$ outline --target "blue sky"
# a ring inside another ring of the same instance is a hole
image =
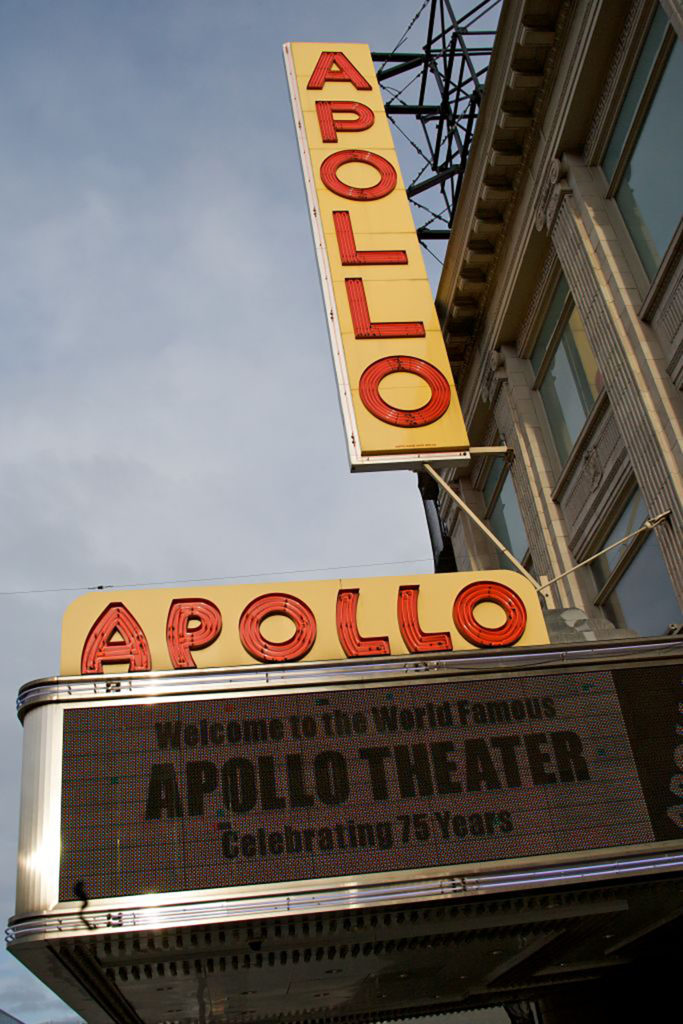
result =
[[[21,732],[13,710],[17,687],[29,678],[56,673],[61,613],[76,592],[13,594],[9,592],[261,573],[282,580],[295,568],[323,578],[345,565],[361,576],[430,570],[430,549],[414,478],[411,473],[349,474],[281,52],[284,40],[365,40],[377,49],[391,49],[417,8],[417,0],[286,3],[223,0],[4,0],[0,5],[0,121],[2,125],[0,275],[3,520],[0,544],[4,668],[1,677],[0,768],[4,782],[0,836],[0,901],[5,921],[13,910]],[[30,1024],[76,1018],[5,952],[0,955],[0,1006]]]

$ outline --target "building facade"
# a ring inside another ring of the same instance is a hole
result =
[[[682,436],[683,342],[683,267],[679,160],[683,146],[680,98],[683,94],[683,8],[673,0],[514,0],[504,3],[483,101],[436,299],[473,447],[507,445],[509,456],[473,457],[468,478],[451,481],[462,497],[542,584],[550,621],[581,625],[585,636],[614,634],[614,628],[643,636],[672,632],[683,622]],[[442,493],[439,512],[453,541],[458,569],[489,568],[507,563],[485,535]],[[651,520],[654,525],[584,565],[590,558]]]

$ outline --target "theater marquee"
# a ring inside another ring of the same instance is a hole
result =
[[[457,458],[468,450],[468,439],[450,367],[369,48],[365,44],[291,43],[283,47],[317,254],[352,469],[415,465],[427,459]]]
[[[196,978],[215,977],[215,1007],[237,1022],[242,1004],[251,1007],[259,985],[266,995],[299,982],[305,993],[329,993],[329,957],[311,956],[310,915],[339,968],[334,1006],[343,1006],[359,972],[350,942],[404,950],[400,970],[412,970],[414,917],[426,925],[433,906],[435,935],[443,943],[443,921],[457,920],[469,940],[472,919],[487,919],[488,896],[513,904],[531,897],[539,907],[554,907],[561,893],[574,889],[557,911],[588,901],[587,917],[595,913],[595,883],[629,880],[641,892],[624,935],[639,934],[659,883],[683,864],[683,804],[681,798],[681,645],[673,639],[592,645],[497,648],[470,653],[435,649],[420,655],[188,672],[164,671],[33,680],[20,689],[18,704],[24,735],[16,910],[8,931],[10,951],[94,1024],[144,1017],[151,1005],[169,1021],[205,1000]],[[668,886],[657,911],[667,922],[676,908],[676,887]],[[280,973],[282,951],[265,943],[281,935],[293,956]],[[615,898],[620,919],[632,896],[624,887]],[[361,915],[368,925],[367,941],[357,927]],[[406,922],[406,933],[395,928],[394,914]],[[395,1006],[408,1007],[407,986]],[[549,928],[546,909],[534,920]],[[546,900],[532,893],[550,887]],[[291,974],[300,957],[302,974]]]
[[[390,686],[343,685],[336,687],[203,698],[134,701],[64,709],[59,899],[68,902],[83,883],[90,899],[343,877],[566,854],[676,840],[682,835],[669,785],[674,770],[680,674],[679,667],[555,670],[485,679],[459,674],[454,662],[452,674],[425,686],[395,679]]]

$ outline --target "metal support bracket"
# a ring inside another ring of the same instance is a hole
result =
[[[499,455],[508,456],[513,454],[513,449],[505,445],[473,447],[468,449],[468,454],[476,456],[490,456]]]
[[[538,593],[545,591],[551,586],[589,564],[606,553],[626,543],[644,532],[652,530],[671,515],[670,509],[646,519],[641,527],[583,560],[564,572],[542,583],[535,579],[480,518],[430,464],[424,463],[424,469],[442,488],[456,504],[477,526],[531,584]],[[507,454],[511,450],[504,446],[499,446],[494,448],[470,449],[471,454]]]
[[[435,480],[459,507],[465,513],[505,556],[514,566],[532,585],[536,591],[540,591],[543,587],[514,556],[477,515],[455,491],[436,471],[430,464],[425,463],[424,468]]]
[[[579,569],[589,564],[606,553],[626,543],[642,533],[653,529],[671,515],[671,509],[667,510],[655,516],[646,519],[642,526],[638,529],[627,535],[590,556],[568,570],[544,583],[540,590],[544,590],[553,584],[577,571]]]

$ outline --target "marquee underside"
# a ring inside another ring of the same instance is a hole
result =
[[[212,1020],[235,1024],[253,1020],[266,1024],[292,1021],[349,1024],[436,1014],[540,997],[567,985],[612,976],[637,961],[660,962],[681,946],[683,898],[679,878],[663,876],[604,885],[565,887],[357,910],[134,931],[112,928],[65,937],[53,932],[48,940],[24,937],[14,943],[13,952],[40,976],[49,972],[54,986],[91,1024],[169,1022],[191,1024]]]

